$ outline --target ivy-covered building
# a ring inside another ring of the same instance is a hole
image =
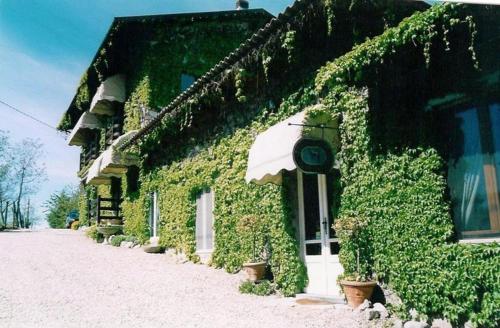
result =
[[[116,145],[126,140],[156,115],[155,109],[167,104],[232,50],[266,23],[273,16],[264,10],[236,10],[232,11],[127,17],[116,17],[90,65],[81,80],[71,104],[60,121],[58,129],[71,132],[68,138],[69,145],[81,147],[79,176],[82,182],[80,213],[84,221],[94,221],[103,216],[105,223],[120,223],[123,217],[120,212],[121,176],[130,169],[129,175],[138,174],[138,157],[131,153],[120,155],[115,152]],[[101,204],[97,200],[98,195],[103,199]],[[97,212],[98,205],[105,209]]]
[[[171,71],[155,50],[155,41],[140,42],[122,58],[112,51],[98,53],[61,126],[73,130],[69,140],[95,140],[105,152],[82,169],[82,211],[90,198],[109,195],[121,208],[125,232],[146,241],[151,237],[159,237],[159,244],[234,273],[252,256],[254,238],[248,231],[239,229],[241,218],[253,217],[258,253],[268,263],[275,283],[286,296],[302,292],[338,295],[337,278],[343,273],[375,277],[384,286],[395,291],[402,300],[401,312],[412,308],[429,317],[443,317],[458,325],[470,320],[475,326],[494,327],[500,320],[500,248],[497,242],[500,235],[500,89],[499,32],[500,6],[438,5],[431,7],[419,2],[334,0],[301,0],[273,19],[240,45],[228,44],[227,53],[194,73],[186,66]],[[106,92],[127,81],[135,81],[122,94],[124,128],[112,143],[87,131],[79,135],[73,127],[84,124],[81,115],[100,101],[89,101],[93,93],[110,103]],[[246,16],[260,22],[267,17],[262,11],[234,12],[240,24]],[[184,90],[168,86],[187,80],[183,73],[197,79]],[[180,46],[174,58],[197,58],[205,50],[189,55]],[[102,73],[104,66],[116,68]]]

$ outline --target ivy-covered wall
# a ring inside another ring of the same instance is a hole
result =
[[[125,130],[135,130],[140,128],[140,106],[156,110],[166,105],[181,93],[181,75],[185,74],[196,78],[200,77],[231,51],[237,48],[240,43],[247,38],[260,26],[265,22],[267,17],[252,20],[235,18],[228,20],[218,20],[187,24],[159,24],[153,31],[149,42],[132,42],[127,59],[128,64],[127,73],[127,94],[131,95],[125,105]]]
[[[243,12],[230,11],[226,12],[201,13],[170,15],[158,15],[138,17],[120,17],[115,19],[90,66],[82,77],[73,100],[58,125],[58,129],[65,131],[71,130],[83,112],[89,109],[92,98],[100,84],[107,78],[116,74],[125,74],[127,78],[128,96],[149,79],[153,79],[151,94],[143,94],[142,105],[162,106],[179,93],[181,72],[199,77],[247,38],[271,19],[271,15],[263,10],[248,10]],[[147,101],[150,95],[153,102]]]
[[[237,229],[237,221],[248,215],[259,217],[259,249],[265,246],[269,249],[271,270],[278,288],[287,296],[303,291],[307,281],[304,265],[300,260],[293,222],[294,216],[289,208],[290,200],[286,186],[246,184],[244,180],[249,149],[256,135],[272,125],[301,110],[316,99],[311,90],[290,95],[306,80],[310,80],[311,73],[326,61],[351,49],[354,44],[368,35],[375,35],[385,28],[384,22],[394,24],[405,15],[396,13],[389,18],[384,15],[386,7],[376,7],[368,14],[372,19],[368,21],[357,11],[361,8],[349,8],[349,1],[337,1],[334,5],[320,1],[312,2],[296,20],[289,23],[280,34],[273,38],[250,59],[229,73],[221,83],[207,89],[201,97],[187,103],[181,122],[161,124],[140,146],[142,160],[140,192],[127,195],[123,204],[126,231],[144,240],[148,237],[147,216],[149,205],[149,193],[156,190],[159,194],[161,227],[160,241],[164,246],[182,251],[195,261],[195,213],[196,195],[209,186],[215,193],[215,248],[212,258],[212,264],[232,272],[240,269],[242,263],[251,259],[251,240],[250,235]],[[149,74],[137,84],[137,91],[131,97],[130,108],[136,107],[138,102],[160,97],[152,96],[152,89],[159,81],[153,83]],[[333,25],[325,9],[332,5],[345,15],[339,16]],[[412,7],[395,10],[406,14]],[[336,33],[328,31],[334,25]]]
[[[341,179],[343,189],[339,219],[336,226],[341,240],[341,261],[347,274],[375,275],[378,280],[387,284],[402,298],[406,312],[412,308],[429,317],[444,317],[457,326],[469,320],[477,327],[496,327],[500,321],[500,282],[498,271],[500,264],[500,248],[498,243],[482,244],[460,244],[456,242],[446,182],[445,160],[440,132],[432,121],[432,115],[424,105],[433,96],[460,90],[474,97],[486,92],[491,86],[475,84],[471,76],[479,77],[500,68],[494,54],[498,47],[490,41],[489,29],[500,16],[500,12],[490,7],[476,8],[447,5],[434,7],[426,12],[416,14],[382,35],[366,42],[344,56],[330,63],[319,71],[315,84],[316,92],[320,92],[332,115],[341,115]],[[353,223],[361,227],[359,233],[353,234]],[[360,250],[360,267],[358,272],[357,257]],[[478,46],[474,43],[478,39],[485,40]],[[409,93],[397,98],[408,87]],[[476,26],[476,20],[482,21],[481,26]]]
[[[384,122],[376,117],[384,112],[397,113],[379,98],[385,91],[381,72],[393,66],[418,66],[423,75],[429,74],[429,81],[444,79],[441,64],[451,64],[439,58],[470,58],[462,63],[467,70],[482,66],[481,55],[473,41],[485,31],[475,26],[474,15],[467,14],[470,7],[443,5],[416,14],[380,35],[360,44],[343,56],[323,66],[310,84],[302,82],[310,75],[304,73],[289,85],[307,85],[298,92],[277,92],[279,66],[286,65],[284,76],[290,76],[290,69],[302,54],[300,25],[289,27],[297,34],[284,32],[276,41],[281,46],[263,48],[251,63],[257,72],[244,65],[226,81],[231,87],[208,89],[206,94],[188,104],[183,122],[165,122],[140,145],[143,156],[139,191],[127,193],[124,207],[126,231],[146,240],[148,236],[147,215],[150,191],[159,191],[162,229],[160,241],[163,245],[181,250],[195,260],[195,197],[205,187],[213,188],[215,195],[215,225],[216,241],[213,264],[234,272],[250,255],[250,244],[247,235],[236,230],[236,222],[241,216],[254,215],[261,217],[259,245],[270,242],[272,272],[279,287],[287,296],[300,291],[308,281],[300,260],[286,188],[272,185],[260,186],[244,183],[248,150],[256,135],[270,126],[311,105],[322,103],[326,114],[341,116],[341,170],[342,194],[338,230],[341,240],[341,259],[347,274],[356,272],[356,249],[362,248],[361,273],[374,274],[398,293],[408,311],[411,307],[428,316],[445,317],[457,325],[471,319],[476,326],[495,327],[500,320],[500,282],[497,273],[500,261],[498,244],[464,245],[455,242],[446,187],[443,155],[432,141],[418,138],[409,142],[380,132],[373,122]],[[333,11],[327,6],[327,15],[321,17],[333,34],[340,28]],[[141,98],[142,91],[136,91],[136,98],[145,101],[151,94],[151,82],[143,77],[137,79],[137,90],[147,90],[148,97]],[[364,229],[354,239],[346,227],[352,217],[363,222]],[[280,96],[254,100],[252,91],[268,88]],[[416,124],[427,118],[412,109],[407,114]],[[260,76],[258,88],[248,88],[249,82],[256,82],[247,76]],[[428,87],[418,95],[418,99],[433,96]],[[233,113],[219,104],[229,104]],[[345,52],[351,48],[347,46],[336,51]],[[122,179],[125,191],[127,187],[126,179]],[[350,25],[351,33],[359,30]],[[278,102],[271,102],[276,98],[286,99]],[[151,154],[156,151],[162,155],[156,157]],[[325,1],[333,6],[336,1]],[[129,126],[135,126],[130,117]]]
[[[270,19],[270,15],[262,12],[255,13],[231,17],[217,16],[201,18],[184,17],[164,19],[160,16],[115,23],[108,34],[107,39],[87,73],[83,75],[74,100],[74,109],[67,112],[63,117],[59,126],[60,130],[68,130],[74,125],[79,115],[88,110],[94,93],[100,81],[116,73],[126,74],[127,81],[127,100],[124,106],[124,132],[140,129],[141,106],[154,110],[165,105],[181,91],[181,74],[189,74],[196,78],[200,76],[252,34],[258,28]],[[80,192],[79,210],[85,224],[87,219],[87,199],[96,199],[97,195],[109,197],[109,188],[102,186],[97,187],[87,186]],[[134,226],[130,221],[130,228],[140,236],[143,242],[149,230],[143,221]],[[126,218],[133,211],[144,210],[146,204],[136,202],[133,205],[125,202],[123,210]],[[98,152],[105,151],[105,129],[97,130]],[[80,171],[82,177],[92,163],[92,161]],[[128,197],[134,197],[135,193],[127,193]],[[125,181],[123,187],[127,190]]]
[[[240,218],[250,215],[260,217],[258,249],[262,249],[267,241],[271,250],[271,266],[275,281],[284,294],[291,295],[301,291],[306,282],[305,269],[298,256],[295,235],[288,213],[286,192],[279,186],[269,185],[262,187],[245,183],[244,179],[249,148],[253,142],[255,133],[262,130],[270,124],[285,118],[290,112],[283,111],[280,115],[265,124],[255,122],[250,129],[241,129],[230,136],[218,138],[200,147],[190,158],[182,159],[143,177],[140,194],[134,201],[128,200],[124,202],[126,231],[147,238],[146,213],[149,207],[149,191],[157,191],[159,195],[159,204],[161,223],[160,241],[162,245],[182,251],[193,260],[197,260],[195,253],[195,231],[196,197],[204,188],[211,187],[215,196],[215,206],[214,211],[215,251],[212,257],[212,264],[218,267],[223,267],[230,272],[238,270],[243,262],[250,261],[252,252],[250,235],[237,230],[237,223]]]
[[[349,146],[343,148],[341,173],[343,189],[340,221],[337,225],[341,241],[341,260],[347,274],[357,272],[357,250],[361,251],[361,275],[375,274],[378,280],[388,284],[403,299],[405,311],[414,308],[420,313],[432,317],[444,317],[455,324],[462,324],[468,320],[481,327],[495,327],[499,321],[500,289],[498,275],[500,249],[498,244],[472,245],[463,245],[452,242],[453,228],[446,191],[446,183],[443,171],[444,160],[434,148],[406,149],[398,154],[389,153],[372,157],[373,146],[368,127],[369,107],[366,93],[351,90],[341,95],[332,104],[332,112],[342,112],[345,118],[341,128],[342,143]],[[363,225],[362,231],[353,238],[348,223],[354,219]]]

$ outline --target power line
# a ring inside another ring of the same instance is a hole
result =
[[[25,112],[5,102],[1,100],[0,99],[0,103],[13,110],[41,124],[58,132],[60,132],[57,128]]]

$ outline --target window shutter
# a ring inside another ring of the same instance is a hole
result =
[[[207,194],[206,195],[207,210],[206,215],[206,223],[205,225],[206,229],[205,233],[206,249],[213,249],[213,204],[214,199],[213,195],[214,195],[212,190],[209,190]]]
[[[209,251],[213,249],[213,192],[209,189],[207,189],[198,196],[196,202],[196,246],[198,251]]]
[[[154,193],[150,193],[150,197],[149,216],[149,227],[150,237],[153,237],[153,228],[154,204]]]
[[[154,237],[158,237],[159,233],[159,224],[160,218],[158,192],[155,192],[154,195],[154,219],[153,223],[154,231]]]
[[[195,223],[196,229],[196,247],[198,250],[203,248],[203,231],[202,204],[203,204],[202,200],[203,194],[202,194],[197,197],[196,202],[196,225]]]

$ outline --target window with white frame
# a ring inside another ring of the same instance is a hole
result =
[[[452,115],[448,115],[447,130],[449,143],[448,174],[448,184],[456,229],[462,239],[493,237],[500,237],[500,103],[491,103],[486,105],[474,106],[464,106],[458,108]]]
[[[213,216],[214,194],[211,189],[206,189],[197,196],[196,203],[196,246],[197,252],[204,253],[211,252],[213,249],[214,238],[213,225]]]
[[[150,194],[150,211],[149,220],[150,236],[153,237],[158,237],[159,233],[159,221],[160,223],[159,205],[158,192],[155,191]]]

